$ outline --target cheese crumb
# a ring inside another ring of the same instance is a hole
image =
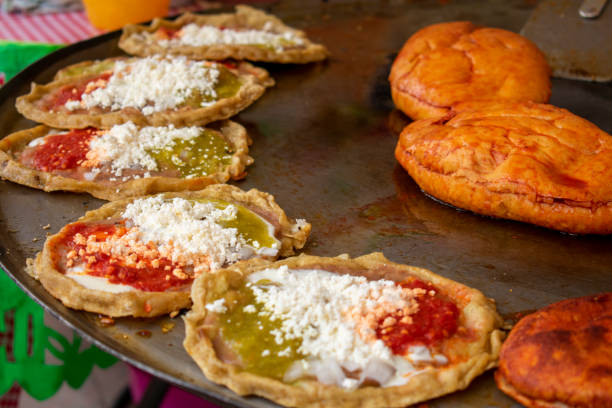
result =
[[[209,311],[217,313],[224,313],[228,310],[227,309],[225,305],[225,300],[223,297],[205,305],[205,308]]]
[[[195,266],[196,275],[203,270],[198,267],[209,266],[213,271],[225,265],[243,259],[243,254],[248,253],[248,246],[236,228],[225,228],[218,224],[222,221],[234,219],[237,215],[237,208],[232,204],[223,209],[219,209],[209,202],[190,201],[182,198],[165,199],[160,195],[152,197],[137,199],[128,205],[122,214],[123,218],[129,219],[137,228],[139,234],[138,239],[144,242],[152,242],[157,245],[161,255],[177,263]],[[207,258],[205,263],[202,257]]]
[[[383,341],[376,338],[375,327],[371,327],[366,318],[372,310],[381,309],[386,313],[407,309],[417,311],[418,305],[411,290],[403,288],[388,280],[369,281],[365,278],[348,275],[341,275],[321,270],[289,270],[286,265],[276,269],[266,269],[250,275],[248,279],[257,302],[263,305],[262,314],[282,322],[280,329],[271,330],[277,344],[282,344],[287,339],[303,339],[298,352],[316,359],[333,359],[341,363],[350,362],[358,364],[363,367],[374,357],[390,363],[393,359],[393,354]],[[259,280],[268,280],[276,283],[272,285],[256,285]]]
[[[220,73],[215,63],[204,61],[192,61],[183,56],[164,57],[158,56],[115,61],[112,75],[104,85],[83,94],[80,101],[70,100],[64,106],[69,110],[98,107],[106,108],[116,112],[125,108],[135,108],[140,110],[146,115],[176,108],[185,102],[187,98],[198,94],[213,98],[217,97],[215,89]]]
[[[165,47],[172,47],[178,45],[188,45],[196,47],[219,44],[254,45],[267,46],[273,49],[277,52],[281,52],[286,46],[300,46],[304,44],[304,40],[293,32],[289,31],[281,33],[276,33],[271,31],[272,27],[269,25],[264,26],[264,30],[250,29],[244,29],[238,30],[227,28],[221,29],[215,26],[205,25],[202,26],[192,23],[183,27],[179,32],[179,36],[168,40],[157,40],[157,43]]]
[[[122,176],[123,170],[131,168],[142,169],[150,171],[155,171],[159,170],[157,162],[149,152],[156,149],[172,148],[177,141],[194,139],[201,135],[204,130],[202,127],[181,127],[177,128],[172,125],[157,127],[144,127],[139,129],[134,123],[128,122],[121,125],[116,125],[98,137],[92,139],[89,144],[90,149],[86,156],[88,160],[83,163],[84,166],[94,166],[100,163],[110,162],[113,175]]]

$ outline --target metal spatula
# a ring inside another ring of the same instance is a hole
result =
[[[553,76],[574,79],[603,82],[612,80],[612,6],[605,7],[607,0],[541,0],[520,33],[535,43],[545,54],[553,70]]]

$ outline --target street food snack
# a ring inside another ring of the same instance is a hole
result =
[[[242,178],[246,175],[245,167],[254,161],[248,154],[248,137],[244,128],[239,124],[227,120],[200,127],[149,126],[140,128],[130,122],[105,129],[94,128],[63,130],[41,126],[16,132],[0,140],[0,176],[14,182],[47,191],[63,190],[89,193],[96,197],[109,200],[169,191],[199,190],[208,185]]]
[[[310,231],[310,225],[303,220],[289,220],[271,195],[253,189],[245,192],[233,186],[217,184],[195,192],[168,193],[111,202],[62,228],[58,233],[48,238],[41,253],[28,264],[28,272],[40,282],[50,294],[62,301],[67,307],[113,316],[151,317],[176,311],[190,306],[190,286],[197,275],[211,273],[238,260],[260,257],[270,259],[294,254],[295,250],[303,247]]]
[[[479,27],[469,22],[447,22],[428,26],[418,31],[407,40],[394,62],[389,77],[392,97],[396,107],[415,120],[443,116],[458,103],[473,100],[503,100],[547,102],[551,92],[550,69],[544,56],[533,43],[516,33],[496,28]]]
[[[612,152],[612,137],[593,124],[563,109],[544,104],[512,102],[473,102],[457,105],[446,117],[416,121],[406,127],[401,134],[395,152],[396,158],[423,190],[434,197],[458,207],[486,215],[526,222],[566,232],[582,234],[612,234]]]
[[[612,407],[612,292],[597,295],[565,300],[550,305],[520,320],[510,333],[501,350],[499,368],[495,374],[496,382],[501,390],[529,408],[584,407]]]
[[[230,59],[286,63],[306,63],[325,59],[328,55],[327,49],[322,45],[311,42],[302,31],[288,27],[278,18],[246,5],[237,5],[235,13],[195,15],[188,12],[174,21],[155,19],[150,26],[132,25],[125,26],[118,46],[130,54],[144,56],[159,54],[184,55],[194,59],[204,59],[217,60]]]
[[[499,328],[501,321],[493,302],[478,291],[434,274],[424,269],[393,263],[378,252],[353,259],[343,256],[328,258],[303,255],[276,262],[257,260],[239,262],[218,272],[214,277],[202,275],[194,282],[192,289],[193,309],[185,316],[186,330],[185,348],[210,380],[224,385],[241,395],[257,394],[285,406],[403,407],[467,387],[473,378],[495,365],[503,336]]]
[[[33,84],[30,94],[17,98],[16,106],[19,112],[29,119],[45,124],[51,127],[72,129],[89,127],[102,128],[131,121],[139,126],[168,126],[203,125],[218,120],[229,118],[251,104],[264,93],[265,88],[274,84],[267,72],[246,62],[219,62],[190,60],[183,56],[168,57],[151,56],[144,58],[115,58],[79,63],[60,70],[53,81],[44,85]]]

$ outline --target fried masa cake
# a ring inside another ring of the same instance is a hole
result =
[[[458,105],[443,118],[420,120],[409,125],[402,131],[394,154],[398,161],[424,191],[441,200],[458,207],[486,215],[517,220],[572,233],[612,234],[612,137],[593,124],[563,109],[544,104],[513,102],[471,102]]]
[[[259,257],[272,259],[293,254],[304,245],[311,227],[305,220],[289,219],[271,195],[254,189],[247,191],[226,184],[215,184],[198,191],[159,194],[110,202],[62,228],[58,233],[48,237],[42,250],[34,260],[28,260],[27,272],[39,281],[49,293],[60,300],[68,307],[116,317],[126,316],[150,317],[178,311],[191,305],[189,290],[196,275],[210,273],[239,260]]]
[[[529,408],[558,408],[563,407],[574,408],[591,407],[608,408],[612,407],[612,292],[566,300],[551,305],[523,318],[513,329],[502,347],[498,369],[495,375],[496,382],[501,390]]]
[[[130,54],[142,56],[160,54],[184,55],[196,59],[222,60],[227,59],[259,61],[282,63],[306,63],[325,59],[330,54],[324,46],[310,41],[304,32],[287,26],[279,19],[260,10],[244,5],[237,5],[235,13],[210,14],[200,15],[187,13],[172,21],[160,19],[155,19],[149,26],[137,25],[128,25],[124,28],[118,46]]]
[[[256,67],[246,62],[235,62],[194,61],[182,56],[163,56],[156,55],[143,58],[120,57],[79,63],[65,67],[57,72],[52,82],[42,85],[33,83],[29,94],[18,97],[16,101],[16,109],[27,118],[56,128],[83,128],[90,127],[104,128],[130,121],[139,126],[202,125],[233,116],[257,100],[274,81],[264,69]]]
[[[499,99],[529,101],[544,103],[548,101],[551,92],[550,69],[543,55],[532,42],[515,33],[497,28],[478,27],[469,22],[450,22],[427,26],[420,30],[408,39],[393,63],[389,77],[392,97],[396,107],[415,120],[442,116],[458,103],[473,100],[494,100]]]
[[[193,126],[185,127],[165,126],[149,127],[138,127],[130,122],[107,129],[88,128],[63,130],[41,126],[16,132],[0,140],[0,176],[17,183],[48,191],[62,190],[66,191],[87,192],[98,198],[110,200],[155,193],[172,191],[199,190],[210,184],[223,183],[230,179],[240,179],[246,176],[245,167],[254,161],[248,154],[249,138],[243,126],[231,121],[225,120],[202,127]]]
[[[499,329],[501,322],[493,301],[478,291],[420,268],[393,263],[378,252],[352,259],[345,255],[333,258],[302,255],[277,262],[255,260],[240,262],[209,276],[200,276],[192,287],[193,309],[185,316],[186,336],[184,346],[209,379],[226,386],[241,395],[257,394],[285,406],[314,407],[402,407],[465,388],[481,372],[496,365],[503,334]]]

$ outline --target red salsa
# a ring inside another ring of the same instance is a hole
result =
[[[103,74],[90,78],[75,85],[67,85],[61,88],[56,92],[53,95],[46,107],[47,109],[51,109],[63,106],[67,101],[79,101],[82,97],[89,85],[100,80],[105,81],[111,77],[113,73],[111,72],[105,72]],[[96,88],[95,86],[92,90]]]
[[[89,141],[95,133],[97,129],[89,128],[87,129],[78,129],[72,130],[67,133],[47,136],[45,142],[36,146],[32,154],[31,158],[34,168],[42,171],[49,172],[56,170],[67,170],[76,168],[86,159],[86,155],[89,150]]]
[[[172,39],[179,37],[179,30],[167,27],[160,27],[156,32],[155,34],[158,39],[163,39],[167,40]]]
[[[409,323],[402,323],[400,316],[389,315],[397,318],[394,325],[384,328],[382,323],[388,316],[383,317],[379,322],[377,332],[377,337],[382,340],[395,354],[401,355],[405,354],[410,346],[418,344],[427,346],[435,344],[451,336],[457,331],[459,311],[455,304],[436,295],[432,296],[428,293],[436,288],[430,283],[416,279],[413,279],[400,283],[401,287],[412,289],[418,288],[423,289],[427,292],[417,297],[418,311],[411,316],[413,320]]]
[[[128,285],[143,291],[164,291],[172,288],[184,286],[192,282],[192,278],[182,279],[178,278],[172,273],[178,266],[166,258],[161,257],[154,260],[138,256],[135,263],[141,263],[140,267],[133,266],[134,262],[128,267],[126,259],[100,252],[86,253],[78,257],[87,265],[85,271],[88,275],[106,278],[110,283]],[[67,226],[64,232],[62,243],[69,253],[72,249],[78,254],[86,250],[86,244],[77,244],[74,239],[77,234],[81,234],[86,240],[91,235],[95,236],[97,242],[103,242],[111,236],[122,236],[129,230],[121,224],[88,224],[76,222]]]

